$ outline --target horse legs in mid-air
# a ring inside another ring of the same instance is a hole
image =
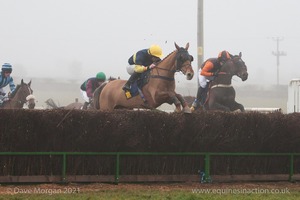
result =
[[[233,105],[227,106],[226,106],[222,104],[216,102],[215,101],[213,105],[210,105],[210,110],[219,110],[228,112],[232,111],[235,112],[239,111],[244,112],[245,110],[243,105],[238,103],[235,101],[230,103]]]
[[[211,92],[209,95],[209,101],[207,102],[210,110],[218,110],[230,112],[231,111],[236,111],[241,110],[239,111],[244,112],[245,110],[243,105],[235,101],[235,92],[233,88],[228,88],[227,90],[229,89],[231,92],[233,94],[228,96],[224,95],[222,96],[221,94],[216,92],[217,89],[221,90],[221,88],[215,88],[215,90],[211,90]],[[210,95],[213,94],[214,92],[214,95]]]
[[[181,104],[183,109],[182,110],[184,113],[191,113],[191,109],[189,108],[188,104],[182,96],[182,95],[175,93],[177,98],[177,101],[174,101],[175,107],[176,105],[175,112],[181,112],[181,106]]]
[[[238,111],[244,112],[245,110],[243,105],[238,103],[237,103],[235,100],[231,109],[231,111],[235,111],[233,112]]]

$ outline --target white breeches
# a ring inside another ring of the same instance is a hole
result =
[[[80,90],[82,97],[84,100],[84,101],[89,103],[89,97],[87,96],[87,92],[82,90]]]
[[[208,85],[206,84],[211,81],[211,79],[212,81],[214,77],[212,76],[213,77],[208,77],[201,75],[201,73],[202,69],[200,67],[198,74],[199,72],[199,78],[198,79],[200,87],[204,88]]]

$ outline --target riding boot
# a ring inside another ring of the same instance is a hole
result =
[[[201,102],[202,104],[203,93],[204,87],[203,89],[200,85],[200,87],[198,87],[197,96],[193,104],[194,107],[197,108],[198,108],[200,103],[202,106]]]
[[[200,107],[198,106],[203,106],[203,105],[205,101],[205,94],[204,96],[205,92],[205,88],[203,88],[200,86],[198,87],[197,96],[193,103],[191,108],[192,112],[198,109]]]
[[[133,81],[136,81],[139,76],[139,73],[135,72],[134,72],[123,87],[122,89],[125,91],[130,91],[131,84],[135,82]]]
[[[209,85],[208,83],[205,88],[201,88],[204,89],[202,91],[200,104],[202,107],[205,103],[207,98],[207,96]]]

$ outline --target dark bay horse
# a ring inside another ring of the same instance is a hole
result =
[[[100,110],[105,111],[112,111],[113,109],[124,108],[129,109],[140,108],[153,109],[159,106],[164,103],[175,104],[177,113],[181,111],[181,105],[184,113],[190,113],[191,111],[184,99],[181,95],[175,92],[175,81],[174,76],[176,72],[182,72],[186,76],[187,80],[191,80],[193,78],[194,72],[191,65],[192,60],[192,56],[188,53],[189,43],[187,43],[185,48],[179,46],[175,43],[176,50],[175,50],[158,63],[155,68],[150,71],[149,82],[141,89],[144,99],[139,95],[133,97],[129,99],[127,99],[123,90],[121,89],[126,82],[126,80],[115,80],[107,83],[100,93],[99,104]]]
[[[208,98],[205,105],[205,109],[210,110],[234,111],[240,111],[244,112],[244,105],[240,104],[235,101],[235,90],[231,84],[233,75],[235,75],[241,78],[242,82],[243,81],[247,80],[248,76],[247,67],[244,62],[241,58],[242,54],[240,53],[239,55],[235,55],[222,66],[218,75],[211,83],[209,87]]]
[[[31,85],[31,81],[28,83],[27,84],[23,82],[23,79],[22,79],[20,84],[17,85],[15,90],[10,94],[7,101],[4,101],[2,106],[1,107],[1,108],[6,109],[22,109],[25,103],[28,104],[28,108],[32,110],[35,106],[35,98],[33,95],[33,91],[30,86]]]

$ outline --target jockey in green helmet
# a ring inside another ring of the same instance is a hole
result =
[[[85,102],[83,108],[83,109],[87,109],[88,104],[89,104],[92,102],[93,96],[94,91],[104,82],[106,81],[106,77],[105,73],[101,72],[100,72],[95,75],[97,76],[88,79],[82,83],[80,88],[81,90],[82,96]]]

